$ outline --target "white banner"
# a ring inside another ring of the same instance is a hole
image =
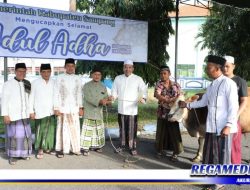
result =
[[[54,58],[63,59],[71,57],[80,60],[93,60],[116,61],[123,61],[126,59],[131,59],[135,62],[147,62],[148,36],[148,22],[114,18],[110,17],[93,15],[89,15],[81,13],[61,11],[41,8],[37,8],[17,5],[0,3],[0,57],[17,57],[40,58]]]

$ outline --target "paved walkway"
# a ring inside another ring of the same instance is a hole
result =
[[[160,159],[156,158],[154,146],[154,135],[148,135],[139,136],[138,141],[138,149],[139,157],[133,157],[127,152],[123,153],[123,155],[115,154],[110,142],[111,141],[106,141],[103,153],[91,152],[87,158],[86,156],[66,155],[64,158],[60,159],[53,155],[45,155],[44,159],[40,160],[36,159],[34,154],[32,155],[31,160],[27,161],[23,160],[19,160],[15,166],[9,165],[3,149],[0,152],[0,168],[3,169],[190,169],[192,164],[190,160],[194,157],[198,146],[196,138],[190,137],[187,133],[183,133],[182,135],[185,152],[180,155],[178,162],[173,162],[169,160],[170,152],[164,157]],[[112,186],[106,185],[101,188],[109,188],[117,187],[113,189],[148,189],[150,188],[163,189],[163,187],[169,187],[166,189],[173,189],[177,190],[188,189],[200,189],[200,186],[188,185],[167,186],[159,185],[127,185],[123,186],[119,185],[114,185]],[[243,136],[242,148],[243,156],[242,154],[243,163],[247,163],[246,161],[250,159],[250,134],[246,137]],[[45,189],[53,187],[53,189],[66,189],[70,187],[69,185],[50,185],[46,184],[41,186]],[[84,187],[90,189],[96,189],[101,186],[95,185],[73,185],[75,189],[80,189]],[[229,189],[250,189],[246,186],[229,186]],[[0,189],[9,189],[15,187],[12,185],[0,185]],[[21,185],[16,189],[26,189],[27,185]],[[114,144],[118,146],[118,140],[113,140]],[[36,187],[28,185],[29,190]],[[130,164],[126,161],[132,162]]]

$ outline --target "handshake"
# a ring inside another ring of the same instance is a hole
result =
[[[103,99],[102,98],[99,102],[99,104],[104,106],[109,105],[111,105],[113,100],[115,99],[111,96],[108,97]]]

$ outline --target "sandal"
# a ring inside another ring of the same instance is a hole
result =
[[[56,155],[56,152],[52,150],[52,151],[49,152],[50,155]]]
[[[134,149],[135,150],[131,150],[131,154],[132,156],[136,156],[138,154],[136,150]]]
[[[103,152],[102,148],[99,148],[95,150],[96,152],[101,153]]]
[[[83,154],[85,156],[89,156],[89,151],[84,151]]]
[[[9,158],[9,164],[11,165],[15,165],[17,161],[17,160],[13,158]]]
[[[56,156],[59,158],[63,158],[64,156],[64,154],[60,152],[59,154],[58,152]]]
[[[45,150],[44,153],[52,155],[56,155],[56,152],[53,150]]]
[[[38,159],[43,159],[43,154],[37,154],[36,157]]]
[[[30,157],[22,157],[22,159],[27,161],[30,160]]]
[[[76,152],[72,154],[79,156],[81,155],[81,152]]]
[[[178,155],[174,154],[173,154],[170,159],[170,160],[174,162],[178,161]]]
[[[191,159],[191,163],[192,162],[198,163],[202,161],[202,156],[196,156],[195,158]]]
[[[44,153],[49,154],[50,154],[51,151],[49,150],[44,150]]]
[[[38,159],[43,159],[43,151],[42,150],[37,152],[39,153],[36,155],[37,160]]]

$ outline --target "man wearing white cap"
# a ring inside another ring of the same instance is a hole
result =
[[[111,94],[112,94],[113,99],[118,99],[118,120],[120,132],[120,148],[117,149],[117,153],[121,151],[128,145],[131,154],[136,155],[137,153],[136,148],[137,126],[138,102],[145,103],[147,96],[147,88],[141,77],[137,76],[138,75],[133,74],[134,68],[132,60],[125,60],[124,63],[123,70],[124,74],[117,76],[114,81]]]
[[[247,104],[247,99],[248,93],[247,88],[247,84],[245,80],[238,76],[234,75],[233,70],[234,72],[235,66],[234,61],[234,57],[230,56],[224,56],[224,57],[226,60],[225,67],[224,65],[224,70],[223,74],[228,77],[235,81],[237,86],[239,99],[239,104],[238,117],[239,117],[243,110],[246,108]],[[238,132],[233,135],[232,144],[232,156],[231,158],[232,164],[241,164],[241,128],[239,125],[239,121],[238,124]]]

